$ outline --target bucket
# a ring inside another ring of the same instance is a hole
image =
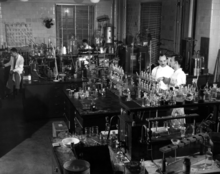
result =
[[[65,162],[63,166],[64,170],[64,174],[90,174],[90,163],[84,160],[80,160],[74,159],[76,160],[72,160]]]

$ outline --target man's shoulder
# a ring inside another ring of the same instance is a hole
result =
[[[183,71],[181,71],[180,74],[184,76],[186,76],[186,73]]]
[[[23,56],[19,54],[18,57],[20,59],[24,59],[24,57]]]
[[[181,69],[177,72],[180,74],[182,74],[186,75],[184,71]]]
[[[186,76],[185,72],[181,70],[182,71],[178,71],[177,76],[186,78]]]
[[[174,71],[174,69],[167,65],[166,68],[166,70],[173,71]]]
[[[160,69],[160,66],[157,66],[153,68],[152,73],[153,74],[155,74],[156,75],[159,70],[160,72],[161,67]]]
[[[158,66],[157,66],[153,68],[152,72],[156,71],[157,68],[158,70]]]

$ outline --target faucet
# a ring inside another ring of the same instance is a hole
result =
[[[112,125],[112,120],[115,118],[119,119],[118,120],[118,127],[120,124],[120,120],[118,116],[119,115],[114,115],[116,116],[112,116],[110,120],[110,123],[107,137],[107,142],[109,139],[110,133]],[[118,141],[119,139],[119,129],[118,131]]]
[[[143,143],[147,141],[145,139],[147,134],[147,129],[146,125],[142,125],[141,132],[141,138],[140,142]]]

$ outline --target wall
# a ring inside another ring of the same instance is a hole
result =
[[[220,20],[219,22],[220,14],[220,1],[218,0],[208,0],[210,1],[204,0],[198,0],[197,23],[196,21],[196,35],[195,39],[197,40],[195,50],[199,50],[200,48],[200,41],[201,37],[206,37],[210,38],[209,44],[209,48],[208,65],[209,73],[213,73],[214,71],[216,60],[220,46],[220,37],[219,33],[220,29]]]
[[[80,4],[93,4],[88,0],[30,0],[27,2],[22,2],[18,0],[9,0],[1,3],[2,18],[0,18],[0,23],[3,22],[0,26],[1,27],[0,32],[0,37],[3,36],[3,40],[1,38],[0,43],[1,46],[3,41],[4,42],[5,42],[5,34],[4,23],[8,23],[25,22],[31,24],[33,32],[33,39],[37,42],[41,42],[44,38],[47,40],[50,38],[53,43],[55,43],[56,33],[56,28],[54,25],[51,29],[47,29],[43,24],[43,19],[46,17],[53,18],[53,19],[55,23],[55,5],[56,3],[69,4],[79,4],[76,2],[80,2]],[[97,4],[95,4],[96,11],[95,14],[95,22],[97,17],[101,15],[108,15],[111,19],[111,8],[112,0],[102,0]],[[97,27],[97,22],[95,25],[96,29]]]
[[[126,29],[127,41],[129,42],[131,41],[133,36],[140,32],[140,3],[144,2],[148,2],[163,1],[161,0],[127,0],[127,21],[126,25],[127,31]]]
[[[176,42],[177,30],[177,21],[180,21],[179,17],[178,19],[177,16],[178,11],[177,4],[177,0],[165,0],[167,1],[162,1],[162,8],[161,31],[161,44],[162,42],[161,48],[167,49],[171,51],[176,52],[176,48],[178,43]]]
[[[195,47],[195,50],[199,50],[200,48],[200,43],[201,37],[209,37],[210,33],[210,30],[211,14],[212,0],[198,0],[197,3],[197,10],[196,25],[195,40],[197,40]]]
[[[134,0],[136,1],[131,0],[127,0],[127,10],[126,29],[126,33],[127,37],[131,37],[138,33],[139,31],[139,25],[138,27],[139,21],[139,14],[140,4],[139,0]]]
[[[115,19],[115,25],[114,23],[115,31],[115,36],[116,40],[125,42],[126,36],[126,9],[127,7],[126,0],[115,0],[115,13],[114,11]]]
[[[196,51],[200,49],[201,37],[205,37],[210,38],[209,52],[208,63],[209,73],[213,73],[217,56],[218,52],[218,50],[220,47],[220,37],[219,33],[220,29],[220,20],[219,22],[220,14],[220,0],[198,0],[197,3],[196,29],[195,34],[195,40],[197,40],[195,47]],[[127,0],[127,21],[126,26],[127,30],[126,33],[127,37],[127,41],[130,42],[131,41],[133,36],[139,32],[140,23],[139,18],[140,20],[140,3],[142,2],[146,2],[153,1],[155,0]],[[167,0],[161,0],[163,1],[161,2],[165,1]],[[163,31],[163,27],[162,25],[162,29]]]

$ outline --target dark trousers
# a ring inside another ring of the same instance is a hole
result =
[[[11,90],[12,92],[15,85],[15,89],[19,90],[20,88],[20,84],[22,79],[22,75],[16,72],[14,73],[9,75],[9,77],[6,87],[7,85],[7,88]]]
[[[0,68],[0,98],[3,98],[4,96],[5,87],[4,76],[4,68]]]

